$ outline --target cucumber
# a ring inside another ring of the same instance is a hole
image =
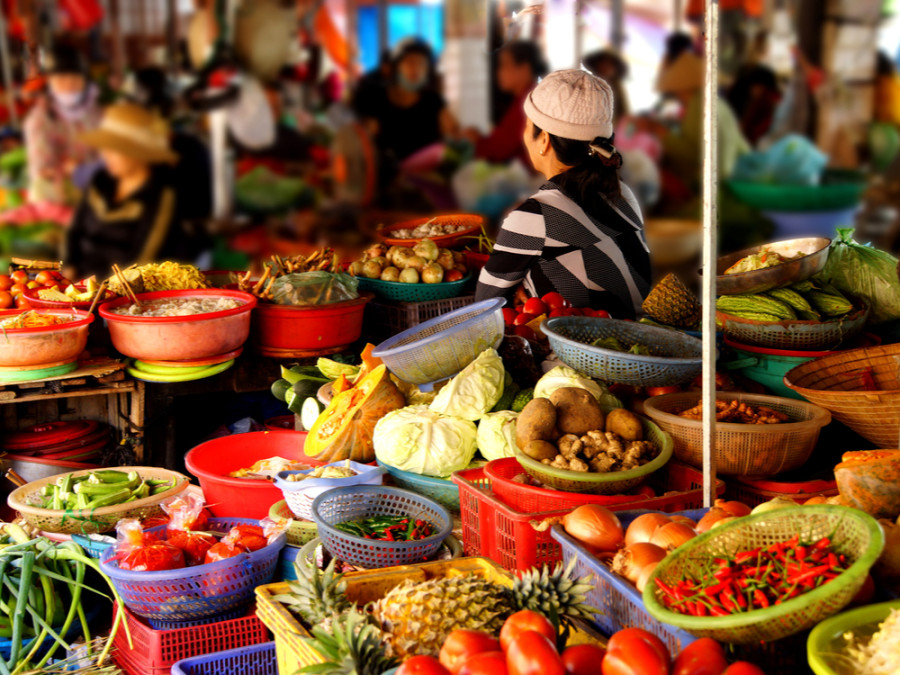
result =
[[[314,366],[298,366],[288,369],[283,366],[281,368],[281,374],[282,378],[288,381],[292,385],[304,379],[310,379],[320,381],[321,384],[330,381]]]
[[[324,408],[317,398],[313,397],[307,397],[302,404],[300,412],[300,418],[301,424],[304,430],[309,431],[312,427]]]
[[[510,379],[509,383],[505,385],[503,392],[499,400],[491,410],[491,412],[497,412],[510,409],[516,397],[520,390],[519,386]]]
[[[273,396],[280,401],[285,402],[286,392],[293,386],[285,379],[279,379],[272,384],[270,390]]]

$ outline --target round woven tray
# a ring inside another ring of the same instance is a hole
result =
[[[142,478],[162,480],[176,479],[174,487],[160,494],[128,503],[88,510],[55,510],[42,508],[28,503],[40,495],[45,485],[55,483],[59,476],[52,476],[29,483],[13,491],[7,499],[9,507],[20,513],[28,524],[42,531],[70,534],[84,534],[103,533],[113,530],[119,520],[126,518],[142,519],[163,514],[160,504],[165,500],[185,490],[189,485],[189,478],[180,473],[160,468],[127,466],[114,468],[124,472],[137,471]],[[93,470],[71,472],[74,477],[89,473]]]
[[[822,505],[783,509],[746,517],[727,523],[691,540],[677,549],[658,564],[644,590],[643,599],[647,611],[662,623],[684,629],[699,637],[710,637],[724,643],[746,644],[773,641],[801,632],[838,612],[852,600],[861,587],[869,570],[884,549],[884,534],[876,520],[863,512],[845,507]],[[701,579],[707,572],[712,557],[732,558],[735,553],[786,541],[798,534],[803,541],[816,541],[826,536],[831,539],[832,549],[847,556],[853,564],[836,578],[813,590],[774,606],[721,617],[702,617],[686,616],[669,610],[663,605],[655,579],[673,585],[684,578]]]
[[[784,378],[784,384],[813,403],[831,412],[833,417],[880,448],[896,448],[900,431],[900,369],[897,364],[900,357],[900,343],[838,352],[806,362],[790,370]],[[874,383],[874,389],[866,390],[866,383]]]

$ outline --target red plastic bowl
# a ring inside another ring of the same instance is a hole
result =
[[[307,432],[280,431],[276,432],[263,431],[226,436],[205,442],[190,450],[184,458],[188,471],[198,479],[209,509],[215,517],[239,517],[261,519],[267,516],[272,505],[283,499],[283,493],[272,482],[260,479],[241,479],[228,476],[231,472],[252,466],[256,461],[276,456],[291,460],[299,460],[310,466],[319,466],[323,463],[305,455],[303,449]]]
[[[64,309],[71,308],[82,309],[86,310],[91,307],[93,300],[78,302],[68,302],[44,300],[38,296],[38,292],[42,290],[47,290],[44,288],[27,289],[22,293],[25,297],[34,308]],[[109,301],[117,297],[117,294],[107,289],[104,293],[103,301]],[[83,284],[74,284],[78,290],[83,292],[88,288]]]
[[[113,346],[124,355],[143,360],[179,361],[204,358],[234,351],[243,345],[249,335],[251,311],[257,304],[257,299],[251,294],[235,290],[213,289],[162,291],[139,294],[137,299],[148,301],[167,298],[222,297],[233,298],[245,303],[239,307],[223,311],[185,316],[157,317],[130,316],[113,313],[112,309],[131,303],[127,296],[105,303],[99,309],[100,316],[106,320]]]
[[[0,367],[12,368],[16,367],[21,368],[52,364],[57,365],[75,361],[84,350],[87,343],[89,326],[94,320],[94,315],[80,310],[35,310],[42,314],[50,314],[70,318],[74,315],[77,319],[64,324],[34,328],[3,329],[0,333]],[[31,310],[12,309],[0,311],[0,321],[8,318]]]
[[[264,353],[268,351],[326,350],[345,347],[358,340],[362,332],[363,317],[365,306],[374,296],[370,293],[361,293],[357,299],[326,305],[305,307],[282,305],[264,302],[259,304],[254,314],[253,337],[254,344]]]

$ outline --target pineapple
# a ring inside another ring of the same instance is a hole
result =
[[[696,327],[700,321],[702,309],[698,300],[687,288],[676,275],[670,273],[655,286],[644,301],[642,307],[648,316],[654,320],[666,325],[689,329]]]
[[[335,615],[328,629],[320,626],[313,629],[313,637],[306,640],[308,645],[320,654],[325,662],[303,667],[298,672],[320,675],[379,675],[397,666],[397,662],[387,655],[385,644],[378,629],[369,623],[366,615],[360,612],[354,606],[342,616]]]
[[[306,625],[312,628],[330,622],[333,616],[344,614],[354,606],[345,596],[346,582],[342,580],[344,574],[335,574],[336,558],[332,560],[323,572],[315,564],[295,562],[294,565],[298,579],[288,583],[291,593],[274,596],[274,600],[282,603],[293,613],[298,614]]]
[[[508,616],[522,609],[529,609],[550,616],[556,615],[564,623],[573,618],[586,618],[598,611],[584,605],[585,595],[592,588],[588,578],[574,580],[569,577],[575,561],[564,569],[559,563],[552,572],[532,570],[515,579],[512,588],[493,583],[475,575],[469,575],[436,579],[418,583],[407,582],[393,589],[373,607],[373,617],[389,638],[394,655],[402,659],[415,655],[437,655],[448,634],[458,628],[497,633]]]

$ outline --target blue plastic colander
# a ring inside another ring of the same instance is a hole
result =
[[[603,318],[577,317],[557,317],[544,322],[541,327],[557,357],[568,366],[579,372],[609,383],[618,383],[644,387],[675,385],[690,381],[702,371],[702,341],[677,331],[634,322]],[[593,341],[608,337],[616,337],[623,345],[640,344],[649,348],[652,355],[643,356],[592,346]]]
[[[254,645],[244,647],[197,656],[177,661],[172,667],[172,675],[278,675],[275,641]]]
[[[382,360],[389,370],[400,379],[417,385],[424,390],[429,390],[433,384],[453,376],[465,368],[485,349],[497,347],[503,339],[504,329],[502,310],[505,300],[500,297],[475,303],[439,316],[400,333],[378,345],[371,355]]]

